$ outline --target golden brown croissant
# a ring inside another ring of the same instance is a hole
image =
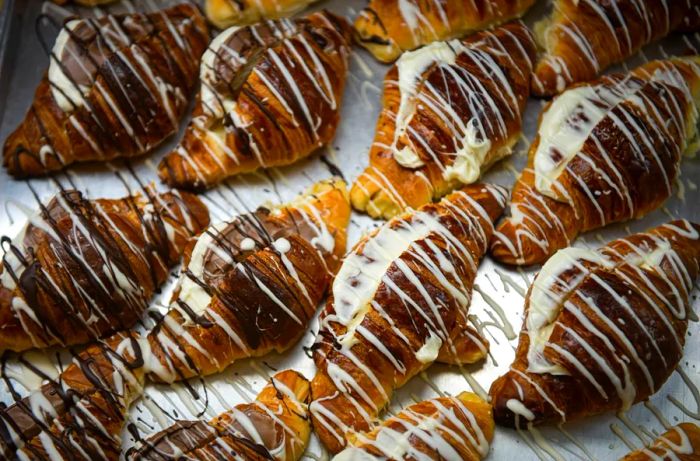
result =
[[[356,434],[350,437],[349,447],[334,457],[332,461],[407,460],[437,461],[448,460],[479,461],[488,455],[494,432],[494,422],[490,405],[472,393],[463,392],[455,397],[442,397],[424,401],[411,405],[367,434]]]
[[[529,83],[535,51],[534,41],[527,27],[519,21],[485,32],[479,33],[461,41],[437,42],[416,51],[404,54],[390,70],[385,78],[383,102],[384,106],[377,123],[375,139],[370,151],[370,166],[358,177],[351,191],[351,200],[355,208],[376,217],[390,218],[409,207],[416,208],[439,198],[464,184],[472,183],[493,163],[510,154],[511,148],[520,137],[522,117],[529,93]]]
[[[16,177],[36,176],[60,169],[72,163],[134,156],[148,152],[178,130],[180,119],[188,105],[188,98],[196,82],[199,60],[207,45],[209,37],[204,18],[196,6],[184,3],[172,8],[148,14],[109,15],[98,19],[72,19],[64,25],[52,51],[50,66],[38,87],[31,107],[22,122],[8,138],[3,151],[4,163],[10,174]]]
[[[682,423],[671,428],[659,437],[649,446],[631,453],[621,459],[620,461],[700,461],[700,427],[692,423]]]
[[[467,316],[472,287],[478,264],[486,249],[494,221],[502,212],[505,190],[486,184],[474,184],[445,197],[442,201],[398,216],[360,241],[346,257],[333,282],[327,306],[322,315],[321,328],[314,348],[314,358],[318,371],[312,382],[312,402],[310,406],[315,431],[330,452],[338,452],[345,446],[348,435],[370,429],[395,390],[437,360],[448,363],[473,363],[485,357],[489,344],[469,323]]]
[[[76,356],[55,381],[50,381],[10,406],[0,409],[0,453],[3,459],[92,461],[99,460],[118,460],[121,453],[121,431],[126,419],[126,412],[131,402],[141,395],[144,380],[143,367],[143,357],[138,335],[119,333],[108,339],[91,345]]]
[[[532,93],[539,96],[551,96],[561,92],[570,84],[592,80],[611,65],[620,62],[633,55],[645,45],[661,38],[676,30],[697,31],[700,25],[697,20],[699,13],[697,0],[555,0],[551,17],[537,24],[535,29],[539,45],[544,49],[544,54],[537,64],[532,81]]]
[[[307,412],[307,400],[309,393],[309,382],[297,371],[287,370],[275,374],[259,394],[253,403],[236,405],[233,409],[222,414],[210,421],[180,421],[166,429],[140,442],[139,446],[125,454],[129,461],[145,460],[162,461],[187,459],[208,460],[256,461],[260,460],[297,461],[304,452],[309,440],[311,430]]]
[[[553,100],[541,113],[538,132],[530,148],[528,163],[513,189],[509,217],[497,226],[490,252],[498,260],[509,264],[528,265],[543,262],[558,249],[566,247],[580,233],[610,224],[640,217],[661,206],[670,195],[679,171],[682,154],[697,149],[698,103],[700,99],[700,57],[649,62],[626,75],[616,74],[606,76],[590,84],[573,87]]]
[[[177,192],[157,193],[145,188],[143,193],[120,199],[87,200],[77,191],[61,191],[31,219],[24,231],[12,242],[6,241],[3,245],[4,254],[0,268],[0,350],[20,351],[36,347],[82,344],[115,332],[133,327],[141,317],[155,291],[166,281],[169,269],[179,262],[181,253],[190,238],[209,224],[208,211],[198,198],[190,194]]]
[[[307,6],[319,0],[206,0],[205,5],[206,16],[213,24],[222,29],[234,25],[245,25],[257,23],[265,19],[277,19],[291,16],[307,7]]]
[[[184,268],[169,312],[147,337],[161,367],[154,367],[154,379],[167,382],[219,372],[240,358],[260,356],[272,351],[283,352],[297,342],[313,317],[346,248],[346,228],[349,221],[350,209],[345,184],[340,181],[329,181],[316,184],[296,201],[274,209],[260,208],[254,213],[238,216],[231,221],[213,225],[185,252]]]
[[[339,111],[348,68],[350,28],[344,19],[327,12],[319,12],[300,19],[263,22],[253,26],[229,28],[216,37],[203,57],[201,67],[202,86],[191,121],[180,144],[160,162],[159,175],[167,184],[187,188],[203,188],[212,186],[229,176],[266,167],[290,164],[310,154],[333,139],[339,120]]]
[[[453,39],[467,33],[485,29],[521,16],[534,4],[533,0],[371,0],[368,5],[357,18],[354,26],[361,44],[366,48],[380,61],[391,62],[398,58],[402,52],[412,50],[435,41]]]
[[[544,265],[532,284],[525,303],[526,316],[514,362],[507,373],[495,381],[490,390],[496,422],[510,426],[572,420],[608,411],[623,410],[657,392],[674,370],[682,357],[690,310],[689,296],[698,275],[700,259],[700,226],[686,221],[674,221],[641,233],[614,241],[599,250],[590,250],[571,247],[559,251]]]

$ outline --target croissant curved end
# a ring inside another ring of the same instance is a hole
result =
[[[499,224],[491,239],[490,248],[490,253],[494,259],[503,264],[521,266],[528,266],[544,263],[550,255],[550,251],[544,251],[541,246],[531,241],[511,220],[507,218]]]
[[[297,410],[306,414],[306,405],[310,392],[310,382],[300,372],[293,370],[285,370],[275,374],[271,380],[271,385],[275,391],[283,396],[292,400],[296,403]]]
[[[562,422],[562,416],[554,407],[543,399],[528,398],[540,395],[537,390],[523,391],[523,385],[532,385],[527,381],[518,380],[519,376],[512,369],[493,383],[489,391],[494,418],[498,425],[513,428],[523,428],[532,423],[539,424],[543,422]]]

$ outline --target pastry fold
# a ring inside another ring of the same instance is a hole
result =
[[[205,0],[205,13],[210,22],[219,28],[222,29],[232,26],[239,26],[252,24],[260,22],[266,19],[278,19],[291,16],[305,8],[318,0]]]
[[[592,83],[575,86],[560,95],[545,107],[541,115],[537,134],[530,147],[528,162],[512,191],[509,216],[499,224],[491,246],[491,252],[495,259],[508,264],[526,265],[542,263],[560,248],[564,248],[581,233],[611,224],[641,217],[661,206],[672,193],[674,183],[678,175],[683,153],[694,153],[698,146],[698,103],[700,99],[700,58],[694,57],[650,62],[626,74],[611,74]]]
[[[344,19],[324,11],[293,20],[266,21],[252,26],[229,28],[216,37],[202,59],[200,78],[202,83],[192,118],[179,145],[160,162],[159,175],[168,185],[199,190],[210,187],[228,177],[260,168],[287,165],[307,156],[333,139],[339,120],[339,112],[348,69],[350,27]]]
[[[571,247],[560,251],[550,258],[536,277],[526,298],[525,307],[526,315],[514,361],[509,371],[492,384],[490,394],[497,423],[511,426],[573,420],[609,411],[624,411],[658,391],[681,361],[691,309],[690,294],[698,275],[700,259],[700,226],[680,219],[612,242],[596,251]]]
[[[521,16],[534,4],[535,0],[478,0],[474,1],[454,0],[370,0],[368,5],[362,10],[354,24],[360,44],[366,48],[380,61],[391,62],[397,59],[403,52],[412,50],[433,42],[455,38],[503,23]]]
[[[700,31],[700,9],[696,0],[661,1],[657,0],[555,0],[551,16],[534,26],[538,41],[544,52],[536,67],[532,82],[532,93],[538,96],[552,96],[563,91],[571,84],[593,80],[611,65],[621,62],[638,52],[643,46],[660,39],[675,31]]]
[[[495,220],[502,211],[505,197],[503,188],[486,184],[473,184],[447,196],[441,201],[398,216],[361,240],[345,258],[332,284],[327,305],[321,316],[321,328],[312,351],[318,370],[312,382],[310,410],[315,431],[327,448],[334,453],[340,451],[352,433],[370,431],[394,391],[436,361],[457,364],[477,362],[486,356],[489,344],[470,324],[468,316],[472,286],[480,259],[485,253]]]
[[[174,7],[147,14],[108,15],[95,19],[70,19],[63,26],[52,51],[50,64],[36,91],[32,104],[24,119],[6,140],[3,151],[3,163],[11,175],[17,177],[37,176],[61,169],[72,163],[91,161],[108,161],[116,158],[137,156],[150,151],[178,130],[180,120],[188,106],[189,97],[196,83],[199,60],[209,41],[208,29],[204,18],[197,7],[188,2]]]
[[[142,394],[144,375],[143,370],[144,354],[138,334],[119,333],[105,340],[91,345],[75,356],[56,381],[49,381],[26,397],[18,400],[12,406],[0,408],[0,453],[3,459],[92,461],[97,460],[119,460],[121,452],[121,434],[129,405]]]
[[[477,181],[481,173],[497,161],[510,154],[512,147],[521,136],[522,116],[528,99],[530,76],[535,55],[535,45],[531,34],[523,23],[515,22],[460,40],[434,43],[416,51],[404,54],[388,72],[384,81],[383,108],[377,123],[374,140],[369,153],[369,166],[356,180],[351,191],[353,207],[374,217],[391,218],[407,208],[417,208],[441,197],[462,185]]]
[[[275,374],[252,403],[241,404],[209,421],[181,421],[139,442],[138,446],[126,453],[126,460],[172,461],[187,459],[203,460],[294,461],[299,460],[306,449],[311,431],[307,407],[307,400],[309,393],[309,383],[298,371],[286,370]]]
[[[213,225],[186,249],[182,273],[174,294],[170,310],[147,337],[155,356],[152,379],[169,382],[219,372],[240,358],[261,356],[273,351],[283,352],[296,343],[306,330],[309,322],[315,314],[346,247],[346,228],[349,222],[350,209],[345,184],[340,181],[325,181],[312,186],[305,194],[288,204],[270,209],[262,207],[252,213],[239,216],[228,222]]]
[[[85,343],[134,326],[141,318],[153,295],[168,278],[168,271],[180,261],[180,255],[191,237],[197,234],[209,224],[208,210],[196,196],[175,191],[160,194],[146,187],[142,192],[120,199],[88,200],[75,190],[62,190],[46,205],[42,204],[38,215],[30,217],[28,225],[16,239],[2,242],[4,253],[0,267],[0,350],[20,351],[54,345],[68,346]]]
[[[700,460],[700,427],[693,423],[682,423],[668,429],[668,430],[653,441],[651,445],[642,449],[632,452],[619,460],[622,461],[696,461]]]
[[[475,461],[483,460],[488,454],[494,433],[494,422],[490,405],[472,393],[463,392],[455,397],[442,397],[419,402],[409,406],[368,433],[353,435],[348,447],[333,458],[333,461],[384,460],[414,460],[433,461],[452,460]]]

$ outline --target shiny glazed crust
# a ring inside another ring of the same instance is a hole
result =
[[[414,96],[399,87],[399,65],[394,65],[386,75],[384,83],[383,108],[376,125],[375,138],[369,153],[369,167],[357,178],[351,190],[351,200],[354,207],[374,217],[388,219],[408,208],[416,208],[436,200],[460,186],[463,178],[445,175],[455,162],[456,152],[465,150],[464,155],[474,157],[466,161],[476,164],[476,172],[469,180],[473,182],[479,173],[509,154],[520,136],[522,116],[528,98],[530,75],[535,55],[534,41],[527,27],[519,21],[497,28],[487,33],[477,33],[450,47],[462,46],[454,64],[433,64],[418,75]],[[420,159],[423,165],[414,168],[405,166],[394,157],[403,149],[411,149]],[[404,131],[397,132],[397,113],[404,112],[409,104],[416,104]],[[477,154],[470,151],[469,142],[485,146],[483,162],[479,162]],[[475,136],[483,139],[469,141],[471,131],[478,132]],[[502,80],[493,75],[503,76]]]
[[[384,226],[361,240],[346,258],[333,283],[326,308],[321,317],[321,328],[313,349],[318,372],[312,381],[312,402],[310,406],[315,431],[330,452],[339,452],[345,445],[347,436],[370,429],[395,390],[435,361],[460,364],[477,362],[487,354],[488,344],[469,324],[467,317],[471,289],[479,261],[483,254],[495,220],[503,210],[504,190],[489,185],[474,184],[445,197],[442,201],[396,217]],[[348,301],[362,296],[371,296],[353,316],[346,319],[343,312]],[[370,267],[383,257],[388,267],[382,275]],[[396,258],[387,239],[405,245]],[[368,276],[376,277],[376,290],[367,285]]]
[[[83,344],[112,333],[133,327],[141,318],[153,295],[167,279],[169,269],[178,263],[187,242],[209,224],[208,210],[195,195],[176,192],[157,193],[145,188],[143,193],[120,199],[87,200],[77,191],[62,191],[41,209],[38,217],[32,219],[23,233],[10,243],[0,265],[0,350],[21,351],[37,347]]]
[[[645,45],[662,38],[674,31],[697,31],[700,26],[700,13],[694,0],[625,0],[584,2],[573,0],[555,0],[552,15],[536,26],[538,41],[544,50],[544,54],[537,65],[532,83],[532,93],[539,96],[551,96],[561,92],[570,84],[593,80],[608,67],[633,55]]]
[[[297,461],[306,449],[311,431],[307,413],[307,400],[309,393],[309,383],[298,371],[286,370],[275,374],[258,395],[253,403],[236,405],[234,409],[226,412],[209,421],[181,421],[147,438],[125,455],[128,460],[173,461],[184,458],[191,459],[245,460],[256,461],[270,460],[279,461]]]
[[[698,274],[700,259],[700,226],[686,221],[674,221],[642,233],[616,240],[597,251],[572,248],[562,250],[545,265],[532,284],[525,303],[526,318],[520,336],[515,360],[508,372],[493,383],[490,393],[497,423],[511,427],[560,421],[570,421],[605,412],[623,410],[657,392],[673,372],[682,357],[690,311],[689,296]],[[530,333],[528,325],[536,325],[537,320],[548,319]],[[529,355],[531,345],[542,344],[539,353],[536,345]]]
[[[402,52],[412,50],[435,41],[450,39],[497,25],[522,16],[534,4],[534,0],[479,0],[473,1],[453,0],[370,0],[368,5],[359,15],[354,24],[360,43],[382,62],[391,62],[398,58]]]
[[[69,38],[67,46],[75,43],[75,53],[83,53],[79,62],[66,58],[51,64],[56,69],[76,68],[74,75],[84,77],[83,68],[91,69],[92,73],[82,85],[87,89],[81,96],[69,95],[66,90],[75,91],[75,80],[68,76],[65,89],[53,89],[49,71],[45,74],[36,91],[31,107],[22,122],[6,140],[3,152],[3,163],[11,175],[17,177],[32,177],[59,170],[74,162],[107,161],[119,157],[130,157],[146,153],[177,131],[180,119],[187,107],[190,94],[196,83],[199,60],[209,41],[208,27],[198,8],[187,2],[151,15],[133,14],[111,16],[92,21],[85,19],[67,22],[61,34],[80,34],[80,43]],[[101,37],[103,33],[113,37],[127,37],[130,42],[116,43],[116,51],[107,53],[101,51],[110,48]],[[56,98],[66,98],[63,108]],[[79,24],[71,30],[67,24]]]
[[[256,25],[225,30],[203,56],[201,74],[203,82],[190,123],[180,144],[162,160],[159,166],[159,177],[169,185],[189,189],[201,189],[211,187],[228,177],[260,168],[287,165],[309,155],[332,140],[339,122],[339,113],[348,67],[350,28],[344,19],[327,12],[319,12],[300,19],[262,22]],[[223,54],[216,43],[228,50]]]
[[[318,0],[206,0],[205,5],[205,12],[208,20],[219,28],[223,29],[235,25],[239,26],[253,24],[259,22],[264,19],[277,19],[291,16]]]
[[[656,460],[696,461],[700,460],[700,427],[693,423],[682,423],[668,429],[666,432],[661,435],[649,446],[631,453],[620,459],[620,461],[658,461]]]
[[[119,333],[108,339],[91,345],[75,357],[55,381],[50,381],[13,405],[0,409],[0,453],[3,459],[61,459],[81,461],[91,461],[96,459],[119,460],[121,452],[121,433],[129,406],[142,392],[144,377],[142,366],[143,358],[138,335]]]
[[[507,264],[528,265],[543,263],[557,250],[565,247],[581,233],[611,224],[641,217],[661,206],[671,194],[683,152],[694,149],[697,135],[695,124],[696,108],[700,102],[700,59],[690,58],[665,61],[652,61],[634,70],[630,75],[612,74],[589,84],[576,85],[567,91],[600,85],[612,90],[624,82],[634,81],[640,84],[638,92],[645,105],[643,110],[635,101],[626,101],[608,112],[587,137],[582,147],[570,161],[566,169],[558,176],[556,188],[557,198],[542,194],[536,187],[534,170],[535,156],[541,140],[538,132],[530,148],[528,163],[513,188],[509,216],[499,224],[491,245],[491,253],[497,260]],[[657,71],[675,75],[673,83],[651,80]],[[556,99],[543,109],[540,121]]]
[[[254,213],[237,217],[230,222],[210,227],[186,251],[182,275],[173,297],[170,311],[148,336],[154,355],[162,366],[151,375],[154,380],[167,382],[211,374],[222,370],[238,359],[261,356],[274,351],[283,352],[293,345],[304,333],[322,298],[346,248],[346,229],[349,221],[350,209],[345,184],[339,180],[317,183],[298,199],[284,206],[272,209],[260,208]],[[197,286],[185,286],[192,280],[210,294],[204,300],[189,295]],[[196,252],[203,268],[198,274],[191,263]]]

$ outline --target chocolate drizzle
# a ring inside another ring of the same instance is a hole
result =
[[[141,184],[141,192],[119,200],[88,200],[75,190],[66,190],[58,181],[59,193],[45,206],[31,185],[31,189],[40,208],[39,216],[32,218],[22,236],[15,243],[5,236],[2,240],[3,257],[0,269],[0,309],[2,313],[4,337],[0,342],[0,349],[22,350],[33,347],[79,344],[134,326],[140,318],[154,292],[166,280],[168,269],[177,263],[181,252],[188,238],[198,233],[208,222],[208,212],[194,196],[177,192],[158,194]]]
[[[47,22],[59,29],[55,21],[46,15],[38,16],[36,24],[37,34],[50,59],[49,69],[36,91],[34,101],[25,119],[6,141],[4,149],[4,164],[12,175],[19,177],[38,176],[78,161],[102,160],[139,155],[147,152],[177,131],[180,118],[187,107],[187,97],[196,83],[198,64],[209,38],[204,19],[196,5],[186,3],[147,14],[106,15],[98,18],[69,19],[62,25],[55,46],[50,51],[39,27]]]

